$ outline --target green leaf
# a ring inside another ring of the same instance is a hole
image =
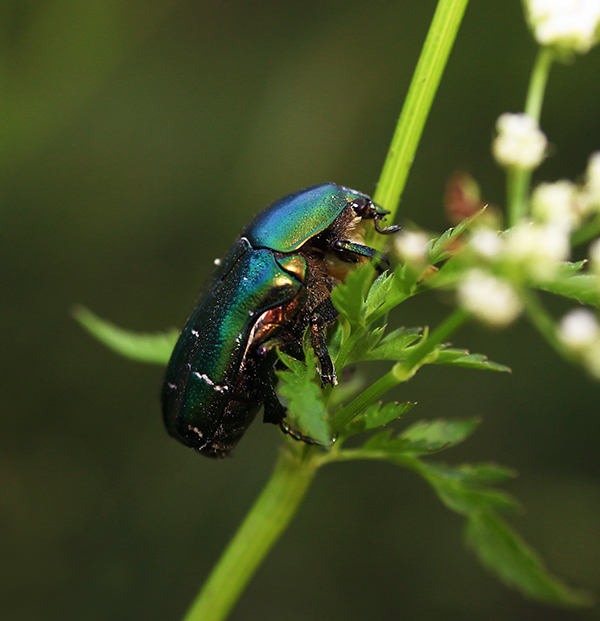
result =
[[[367,294],[375,273],[375,267],[370,263],[366,263],[349,273],[345,282],[337,285],[332,292],[331,297],[334,305],[341,315],[347,318],[351,325],[361,327],[365,325],[365,301]]]
[[[441,236],[430,243],[430,247],[427,254],[428,259],[430,263],[435,264],[447,258],[452,254],[449,250],[450,247],[462,233],[466,231],[475,220],[485,211],[485,207],[472,216],[461,221],[456,227],[446,230]]]
[[[405,402],[407,403],[389,403],[383,406],[381,403],[375,403],[368,407],[364,413],[352,420],[348,427],[348,431],[352,434],[373,430],[384,426],[393,421],[398,419],[408,413],[414,407],[415,403]]]
[[[516,471],[512,469],[492,463],[468,464],[463,464],[456,466],[451,466],[439,463],[435,463],[428,461],[427,468],[431,473],[449,479],[459,480],[464,483],[475,485],[499,483],[517,477]]]
[[[399,437],[409,442],[411,450],[418,452],[432,452],[441,450],[455,445],[463,441],[474,432],[479,424],[479,419],[474,418],[455,421],[451,421],[440,419],[429,421],[419,421],[406,429]]]
[[[406,357],[406,349],[421,337],[421,330],[418,328],[406,329],[402,328],[393,331],[382,340],[378,340],[374,343],[368,343],[371,347],[366,347],[358,344],[349,356],[349,360],[353,362],[361,360],[391,360],[395,361],[402,360]]]
[[[446,347],[440,349],[437,359],[433,363],[440,364],[457,366],[481,370],[487,370],[512,373],[511,369],[507,366],[490,361],[485,355],[479,354],[470,354],[468,350]]]
[[[582,270],[588,262],[587,260],[583,260],[576,262],[563,262],[560,266],[560,271],[566,274],[573,274],[578,272]]]
[[[574,299],[581,303],[588,304],[593,306],[600,307],[600,277],[590,274],[575,274],[573,275],[563,275],[550,282],[538,284],[536,285],[539,289]]]
[[[346,365],[365,360],[370,360],[370,353],[379,343],[385,331],[385,326],[380,326],[369,332],[366,332],[356,343],[349,354],[346,361]]]
[[[301,362],[286,354],[278,351],[279,358],[289,369],[276,371],[279,381],[277,391],[286,402],[287,410],[286,423],[295,431],[314,440],[318,444],[328,446],[332,444],[331,433],[327,419],[327,411],[323,402],[320,381],[316,368],[316,358],[311,349],[305,350],[306,364]]]
[[[399,267],[392,273],[385,273],[378,277],[374,284],[369,291],[366,301],[365,310],[366,322],[370,323],[383,316],[413,294],[416,282],[414,274],[409,274],[404,265]]]
[[[469,514],[466,532],[466,542],[476,553],[485,567],[500,578],[504,583],[519,590],[526,596],[549,603],[572,607],[590,605],[592,601],[589,595],[581,591],[573,590],[549,573],[540,557],[508,524],[492,511],[480,511]]]
[[[108,321],[102,319],[83,306],[78,306],[73,309],[72,313],[76,320],[93,336],[109,348],[123,356],[138,361],[152,364],[167,365],[179,335],[177,330],[160,333],[139,333],[123,329]]]
[[[495,508],[502,511],[513,511],[519,507],[518,502],[506,492],[482,486],[472,478],[462,477],[460,469],[433,463],[423,460],[419,460],[419,465],[413,469],[423,476],[431,484],[441,501],[450,509],[462,515],[467,515],[472,512],[490,508]]]

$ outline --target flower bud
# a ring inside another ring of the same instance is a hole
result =
[[[596,340],[600,333],[600,326],[594,313],[586,309],[576,309],[571,311],[563,317],[558,326],[558,338],[565,346],[574,351],[583,351],[590,347]]]
[[[502,327],[507,325],[519,315],[522,309],[521,303],[515,291],[508,281],[501,280],[482,270],[476,268],[468,271],[463,280],[459,283],[457,292],[460,305],[466,310],[482,321],[496,327]]]
[[[498,134],[493,144],[493,154],[498,163],[506,167],[515,167],[521,169],[532,169],[538,166],[544,158],[547,145],[547,138],[539,128],[535,120],[527,114],[520,114],[504,113],[498,119],[496,125]]]
[[[525,4],[528,20],[537,41],[544,46],[551,46],[563,52],[585,53],[598,42],[598,38],[600,22],[600,2],[596,0],[526,0]]]
[[[531,202],[532,216],[539,222],[556,226],[571,231],[578,223],[578,216],[576,210],[576,187],[573,182],[566,180],[562,180],[554,183],[542,183],[533,191]]]

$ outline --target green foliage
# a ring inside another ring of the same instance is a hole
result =
[[[375,430],[401,418],[409,412],[416,404],[408,402],[404,403],[389,403],[384,405],[380,402],[371,405],[361,414],[352,420],[345,431],[345,435],[350,435]]]
[[[83,306],[78,306],[73,309],[72,313],[75,318],[87,331],[110,349],[127,358],[137,361],[152,364],[167,365],[179,334],[177,330],[150,334],[146,333],[140,333],[123,329],[110,322],[99,317]]]
[[[506,522],[493,511],[487,510],[469,512],[466,531],[466,543],[473,549],[485,567],[500,578],[507,585],[518,589],[526,596],[552,604],[569,607],[588,606],[594,602],[586,592],[572,589],[550,574],[537,554]]]
[[[540,289],[575,300],[583,304],[588,304],[600,308],[600,278],[593,274],[561,274],[555,280],[538,285]]]
[[[278,352],[279,358],[288,369],[276,372],[279,379],[278,392],[284,400],[287,409],[286,422],[293,430],[313,440],[320,445],[329,447],[332,443],[332,437],[327,418],[327,412],[323,400],[320,383],[316,369],[316,358],[312,350],[308,349],[305,351],[306,363],[301,362],[282,352]]]
[[[439,352],[437,359],[433,362],[436,364],[441,364],[457,366],[474,369],[504,372],[510,373],[512,371],[508,366],[490,361],[485,355],[479,354],[472,354],[465,350],[448,347],[442,347]]]

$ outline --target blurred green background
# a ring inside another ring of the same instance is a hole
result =
[[[435,4],[355,0],[298,3],[147,0],[4,0],[0,6],[0,259],[2,338],[2,424],[0,458],[0,618],[4,620],[179,620],[271,471],[280,439],[277,428],[255,423],[230,459],[216,463],[185,450],[164,433],[158,403],[162,369],[128,362],[113,355],[83,332],[68,313],[79,302],[126,328],[149,331],[181,326],[205,277],[250,215],[279,196],[304,186],[331,181],[372,193]],[[287,621],[428,620],[600,619],[598,608],[581,612],[558,610],[526,601],[488,576],[461,546],[461,520],[444,509],[423,482],[395,466],[351,463],[322,470],[293,524],[256,575],[231,617],[235,620]],[[442,458],[454,461],[492,460],[516,467],[522,476],[508,486],[528,509],[512,520],[559,575],[600,595],[600,386],[557,358],[523,321],[502,334],[469,326],[454,341],[513,367],[513,376],[443,368],[426,369],[393,396],[420,402],[409,418],[482,415],[484,422],[474,438]],[[401,222],[413,221],[438,232],[447,227],[441,203],[445,181],[456,169],[468,170],[482,183],[484,200],[502,205],[504,180],[489,154],[494,122],[501,112],[521,110],[535,50],[517,0],[472,0],[422,139],[401,208]],[[568,65],[554,68],[541,123],[556,149],[536,175],[539,180],[577,177],[600,142],[600,49]],[[396,320],[403,325],[433,325],[448,312],[445,299],[430,295],[407,304]]]

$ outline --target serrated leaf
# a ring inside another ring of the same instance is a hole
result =
[[[379,343],[385,331],[385,327],[384,325],[364,334],[356,343],[347,357],[346,364],[353,364],[353,363],[365,360],[370,360],[369,354]]]
[[[344,283],[338,284],[333,290],[331,295],[332,301],[337,310],[354,326],[363,326],[366,306],[365,301],[367,294],[375,273],[375,267],[370,263],[366,263],[349,273]]]
[[[77,306],[72,312],[75,319],[93,336],[109,348],[122,356],[145,363],[165,365],[169,362],[170,357],[179,335],[177,330],[159,333],[139,333],[121,328],[110,322],[99,317],[83,306]]]
[[[385,315],[405,300],[414,294],[416,285],[417,275],[405,265],[401,265],[396,268],[392,274],[388,274],[374,294],[367,299],[366,317],[368,322],[372,322]]]
[[[540,289],[552,293],[574,299],[581,303],[588,304],[593,306],[600,307],[600,278],[592,274],[575,274],[573,275],[559,277],[552,281],[535,285]]]
[[[380,403],[374,403],[363,413],[354,419],[348,426],[348,430],[353,434],[376,429],[384,426],[408,413],[414,407],[415,403],[405,402],[407,403],[390,403],[383,405]]]
[[[392,429],[387,429],[372,436],[358,449],[365,452],[371,452],[388,451],[393,431]]]
[[[355,352],[352,352],[350,356],[353,360],[391,360],[396,361],[403,360],[406,356],[406,349],[421,337],[420,329],[402,329],[394,330],[394,331],[388,335],[374,347],[361,351],[361,358],[355,358]]]
[[[549,603],[572,607],[589,605],[593,603],[589,595],[581,591],[571,589],[548,571],[540,557],[508,524],[492,511],[473,512],[468,518],[466,533],[467,544],[475,551],[483,565],[507,585],[517,589],[526,596]]]
[[[429,471],[441,477],[452,480],[458,480],[464,483],[473,485],[492,484],[502,482],[514,478],[518,475],[515,470],[492,463],[468,464],[463,464],[456,466],[452,466],[440,463],[435,463],[428,461],[427,466]]]
[[[479,354],[471,354],[468,350],[458,349],[446,347],[439,350],[438,357],[435,359],[434,364],[440,364],[457,366],[481,370],[486,370],[512,373],[511,369],[507,366],[490,361],[485,355]]]
[[[331,433],[327,419],[327,411],[323,402],[320,381],[316,369],[316,358],[313,352],[309,350],[306,353],[306,364],[301,362],[282,352],[278,352],[279,357],[289,369],[276,371],[279,381],[277,391],[286,402],[287,412],[285,421],[295,431],[313,440],[320,445],[327,446],[332,444]]]
[[[410,285],[407,285],[404,266],[401,266],[392,273],[384,273],[376,280],[367,297],[365,313],[367,322],[372,322],[388,313],[393,308],[402,302],[411,294],[414,287],[415,280],[412,277]]]
[[[433,264],[437,263],[451,256],[451,252],[447,250],[455,240],[485,211],[485,207],[472,216],[463,220],[455,227],[448,229],[439,237],[431,242],[427,255],[429,261]]]
[[[438,419],[431,421],[419,421],[406,429],[399,437],[408,441],[410,445],[410,449],[419,452],[432,452],[441,450],[455,445],[463,441],[474,432],[480,422],[477,418],[454,421],[450,421],[442,419]]]
[[[514,512],[519,506],[518,502],[510,495],[503,491],[490,488],[468,485],[460,481],[447,479],[439,477],[427,477],[443,504],[453,511],[466,516],[473,512],[492,507],[497,510]]]

